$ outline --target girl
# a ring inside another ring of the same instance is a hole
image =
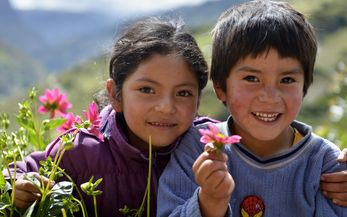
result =
[[[208,66],[194,38],[189,34],[183,31],[180,23],[175,23],[154,18],[150,18],[143,21],[139,21],[130,26],[115,43],[109,66],[110,78],[107,82],[106,87],[111,105],[104,108],[101,112],[101,131],[104,137],[104,142],[86,132],[79,132],[74,141],[76,147],[65,153],[60,165],[72,178],[77,185],[86,182],[94,175],[94,180],[104,178],[98,189],[103,193],[97,197],[98,216],[121,216],[119,209],[126,207],[132,209],[140,208],[147,183],[149,136],[153,147],[153,158],[151,182],[151,216],[156,216],[156,199],[158,179],[166,165],[173,150],[181,137],[188,129],[194,120],[198,123],[205,122],[204,118],[196,119],[200,95],[207,82]],[[55,155],[59,145],[55,145],[59,139],[44,152],[33,153],[22,162],[17,165],[17,172],[21,174],[39,171],[39,161]],[[20,178],[16,183],[16,207],[26,208],[37,199],[37,190],[31,183]],[[93,213],[93,202],[91,197],[83,195],[89,213]]]

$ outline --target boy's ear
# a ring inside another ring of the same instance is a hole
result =
[[[224,103],[226,102],[226,94],[224,90],[222,89],[220,84],[216,82],[213,82],[213,87],[216,95],[218,99]]]
[[[106,82],[106,84],[107,94],[110,102],[114,110],[116,110],[116,112],[122,112],[122,108],[120,96],[117,97],[116,92],[116,85],[113,79],[108,79]]]

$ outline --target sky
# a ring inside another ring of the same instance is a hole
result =
[[[168,9],[172,9],[180,6],[187,5],[194,5],[202,3],[209,0],[10,0],[11,4],[16,8],[26,10],[33,9],[56,10],[82,11],[87,10],[114,10],[143,11],[152,11]]]

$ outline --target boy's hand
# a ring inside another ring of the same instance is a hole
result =
[[[34,185],[31,181],[24,179],[24,175],[23,175],[16,180],[15,184],[15,188],[14,203],[16,207],[21,208],[28,208],[35,201],[41,198],[41,195],[39,190],[37,186]],[[30,173],[33,175],[41,182],[41,178],[43,180],[45,185],[47,185],[49,180],[45,177],[41,176],[37,173]],[[55,183],[51,183],[51,185],[53,184]]]
[[[234,180],[228,171],[227,164],[228,157],[224,153],[220,154],[216,154],[216,152],[211,152],[209,153],[205,151],[197,159],[193,165],[193,171],[195,175],[196,183],[200,186],[199,197],[199,202],[203,216],[224,216],[227,211],[228,205],[230,198],[235,186]]]
[[[321,189],[326,197],[331,198],[335,204],[347,207],[347,170],[344,171],[326,174],[321,175]],[[338,158],[339,163],[340,162],[347,162],[347,149],[344,149]]]

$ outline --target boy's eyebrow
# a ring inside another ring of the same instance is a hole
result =
[[[249,66],[243,66],[239,68],[235,71],[239,72],[246,71],[248,72],[261,73],[262,70],[257,69]],[[295,68],[283,71],[283,72],[280,73],[284,75],[295,74],[299,74],[303,73],[303,69],[296,67]]]
[[[262,71],[249,66],[243,66],[239,68],[235,71],[240,72],[245,71],[259,73]]]

